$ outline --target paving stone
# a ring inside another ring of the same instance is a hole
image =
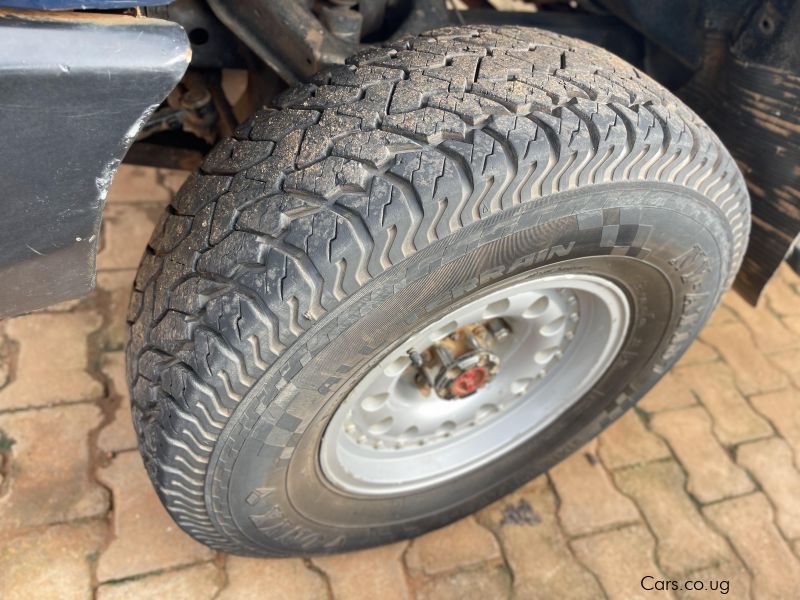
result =
[[[109,189],[107,200],[109,204],[137,202],[156,202],[164,204],[168,202],[172,196],[171,190],[160,183],[161,176],[158,169],[149,167],[123,164],[118,170]]]
[[[737,462],[751,473],[776,508],[777,525],[788,539],[800,538],[800,473],[795,467],[792,449],[785,441],[779,438],[772,438],[739,446],[737,450]]]
[[[4,600],[78,600],[92,597],[91,561],[102,546],[106,535],[106,525],[100,521],[89,522],[57,525],[32,531],[12,537],[0,537],[0,597]]]
[[[736,313],[728,306],[726,304],[727,298],[735,294],[730,292],[723,297],[723,301],[717,307],[708,321],[708,326],[714,326],[726,323],[737,322],[738,320]]]
[[[691,393],[689,389],[684,385],[669,371],[637,404],[637,407],[649,413],[667,410],[682,408],[693,405],[697,403],[696,399]]]
[[[751,590],[751,576],[739,559],[735,558],[723,564],[694,572],[680,580],[679,585],[684,585],[689,581],[702,581],[705,589],[701,591],[690,589],[681,589],[676,593],[680,599],[695,600],[699,598],[707,598],[714,594],[727,600],[748,600],[752,599]],[[727,593],[723,590],[727,584]]]
[[[704,508],[704,513],[730,540],[738,553],[749,567],[753,575],[753,592],[755,598],[795,598],[800,587],[800,563],[774,525],[772,511],[766,498],[760,492],[749,495],[724,501]]]
[[[100,582],[122,579],[162,569],[175,567],[213,558],[213,551],[193,540],[175,524],[161,504],[149,480],[138,452],[126,452],[115,456],[109,467],[99,470],[97,477],[112,490],[114,502],[112,525],[114,538],[98,560],[97,577]],[[148,548],[142,553],[141,548]]]
[[[779,273],[769,281],[764,291],[766,302],[772,311],[782,316],[800,316],[800,290],[796,287],[800,279],[784,262],[779,269]]]
[[[602,433],[599,439],[598,448],[598,453],[605,466],[612,469],[635,465],[670,457],[671,455],[669,450],[662,440],[646,429],[641,419],[634,410],[630,410]]]
[[[767,353],[800,347],[800,339],[787,330],[781,321],[768,310],[755,308],[749,304],[738,294],[729,294],[726,299],[728,306],[733,309],[739,318],[748,328],[751,332],[759,350]]]
[[[748,329],[740,323],[730,323],[706,328],[701,333],[702,339],[712,345],[723,357],[733,372],[737,385],[741,392],[748,396],[754,394],[784,388],[788,383],[787,377],[779,370],[771,364],[768,360],[756,347]]]
[[[731,496],[747,493],[753,489],[753,484],[744,471],[734,464],[727,453],[712,434],[710,421],[704,409],[698,407],[656,414],[651,421],[651,426],[654,431],[665,437],[679,460],[688,473],[688,491],[703,503],[713,502]]]
[[[717,360],[719,356],[715,350],[711,346],[699,339],[695,340],[677,363],[675,367],[705,363]]]
[[[561,502],[558,512],[562,526],[569,535],[579,535],[639,520],[639,514],[634,504],[614,487],[609,475],[596,457],[596,441],[593,441],[549,471],[550,475]]]
[[[83,299],[79,297],[78,299],[68,300],[47,306],[46,308],[33,312],[45,312],[49,313],[58,312],[67,312],[71,311],[80,305]]]
[[[3,322],[0,322],[0,390],[9,382],[11,375],[11,364],[13,351],[11,346],[4,334]]]
[[[127,342],[127,326],[126,319],[133,283],[136,273],[136,269],[125,269],[116,271],[99,271],[97,275],[97,289],[108,297],[107,313],[108,319],[102,330],[103,334],[103,347],[107,350],[122,350]]]
[[[447,599],[470,600],[479,600],[507,598],[511,587],[511,578],[507,568],[501,565],[487,565],[480,568],[475,568],[450,573],[431,578],[416,589],[415,599],[420,600],[438,600]]]
[[[800,390],[790,388],[786,390],[751,397],[751,402],[756,410],[767,418],[780,435],[794,450],[796,464],[800,465]]]
[[[499,558],[500,552],[496,539],[492,533],[477,523],[474,518],[469,517],[438,530],[422,536],[414,540],[406,553],[406,564],[410,569],[429,575],[433,575]]]
[[[327,575],[334,597],[338,600],[390,600],[411,598],[402,563],[402,556],[407,546],[407,541],[351,553],[313,558],[312,562]]]
[[[307,600],[328,599],[327,584],[320,574],[306,566],[302,559],[259,559],[228,556],[226,562],[227,584],[216,600],[253,600],[265,598]]]
[[[97,591],[97,600],[201,600],[214,598],[222,584],[222,578],[216,567],[208,563],[125,582],[100,585]]]
[[[790,377],[793,384],[796,388],[800,389],[800,350],[791,350],[791,351],[774,354],[770,356],[771,360]]]
[[[702,568],[708,568],[734,558],[725,540],[708,526],[685,491],[685,476],[674,461],[665,461],[617,471],[614,476],[618,486],[624,493],[634,498],[658,540],[657,549],[658,563],[668,575],[674,578]]]
[[[97,270],[108,269],[137,269],[162,210],[158,205],[110,204],[104,210],[102,230],[102,247],[97,256]]]
[[[634,525],[573,540],[571,544],[579,560],[596,574],[609,598],[613,600],[617,599],[632,600],[653,598],[654,591],[645,591],[641,585],[642,578],[649,575],[659,579],[664,579],[654,561],[654,539],[643,525]],[[657,598],[675,598],[670,591],[660,591]]]
[[[169,190],[170,196],[174,196],[182,186],[188,177],[190,173],[189,171],[160,168],[158,171],[158,178],[162,185]]]
[[[699,398],[712,417],[714,433],[724,445],[732,445],[747,441],[772,435],[773,431],[768,422],[755,412],[736,387],[733,376],[727,366],[721,363],[681,368],[674,371],[675,375],[689,387]]]
[[[513,595],[517,598],[595,599],[603,595],[596,578],[576,560],[558,523],[556,497],[545,476],[541,476],[516,492],[494,503],[480,512],[478,517],[481,522],[493,529],[501,541],[506,559],[513,573]]]
[[[107,491],[91,479],[89,445],[89,432],[101,423],[101,413],[97,407],[90,405],[74,405],[46,409],[0,414],[0,430],[14,442],[11,453],[7,494],[0,501],[0,531],[99,515],[108,509]]]
[[[103,354],[101,365],[102,373],[110,380],[109,391],[112,398],[118,403],[113,412],[113,420],[100,431],[97,440],[97,447],[108,454],[137,448],[137,438],[133,427],[131,415],[130,400],[125,371],[125,352],[111,352]]]
[[[15,318],[6,324],[6,334],[18,344],[18,353],[13,380],[0,391],[0,409],[47,406],[61,402],[91,400],[103,395],[103,385],[88,374],[88,336],[99,328],[102,322],[99,314],[88,312],[77,312],[66,314],[55,314],[39,313]]]
[[[783,322],[786,327],[797,335],[800,335],[800,317],[788,317],[783,319]]]

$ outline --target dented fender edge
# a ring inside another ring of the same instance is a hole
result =
[[[181,26],[164,20],[97,13],[52,13],[18,10],[0,10],[0,228],[0,317],[9,317],[88,294],[94,287],[96,258],[102,213],[108,189],[122,159],[149,115],[177,85],[189,64],[191,53],[187,37]]]

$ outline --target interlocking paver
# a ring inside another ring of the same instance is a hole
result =
[[[97,592],[97,600],[202,600],[215,598],[216,594],[222,585],[222,578],[217,568],[209,563],[124,582],[100,585]]]
[[[654,561],[655,541],[643,525],[633,525],[623,528],[596,534],[574,540],[571,545],[579,559],[596,574],[609,598],[613,600],[627,600],[652,598],[653,592],[644,590],[641,585],[642,578],[649,575],[657,579],[664,579]],[[675,598],[671,591],[660,591],[657,598]]]
[[[741,445],[737,450],[737,461],[753,475],[775,507],[777,524],[788,539],[800,538],[800,472],[796,469],[792,450],[784,440],[777,437]]]
[[[685,477],[678,465],[672,461],[662,461],[619,471],[614,476],[618,486],[626,494],[634,498],[658,540],[657,549],[658,562],[668,576],[675,578],[698,569],[711,567],[733,559],[733,555],[724,539],[717,534],[707,525],[694,504],[684,490]]]
[[[725,301],[731,294],[730,292],[723,297],[723,302],[717,306],[707,324],[711,326],[734,322],[738,320],[736,313],[727,306],[726,305]]]
[[[793,447],[795,455],[795,462],[800,466],[800,390],[790,389],[751,397],[751,401],[755,409],[763,415],[768,418],[781,437]]]
[[[697,400],[686,386],[671,373],[667,373],[637,404],[639,408],[649,413],[667,410],[682,408],[696,404]]]
[[[558,514],[565,531],[571,535],[579,535],[639,520],[639,514],[633,503],[616,489],[609,476],[596,457],[596,441],[593,441],[551,470],[550,475],[561,502]]]
[[[101,236],[102,242],[102,247],[97,256],[97,269],[133,269],[137,268],[162,210],[158,205],[116,204],[109,204],[104,211]]]
[[[5,332],[19,346],[14,379],[0,391],[0,410],[16,408],[45,406],[65,402],[89,400],[100,397],[103,392],[103,385],[88,373],[89,348],[88,337],[100,327],[102,320],[98,314],[89,311],[63,314],[38,313],[16,318],[6,323]]]
[[[103,345],[106,350],[122,350],[127,340],[127,328],[126,319],[128,307],[136,271],[132,268],[115,271],[99,271],[97,275],[97,287],[99,292],[106,296],[108,321],[102,329],[104,338]]]
[[[373,600],[377,598],[384,600],[406,599],[411,597],[402,563],[402,556],[407,546],[406,541],[374,549],[339,555],[316,557],[311,560],[327,575],[334,597],[338,600]]]
[[[98,434],[97,445],[100,450],[110,453],[137,448],[137,440],[130,413],[130,401],[125,372],[125,355],[122,351],[105,353],[102,358],[101,371],[109,379],[109,391],[117,402],[110,423],[104,426]]]
[[[680,599],[692,600],[709,597],[713,594],[728,600],[748,600],[752,599],[751,590],[751,575],[738,558],[717,566],[693,572],[680,580],[677,595]],[[704,590],[700,591],[692,589],[680,589],[680,585],[686,585],[689,581],[694,582],[698,581],[703,582]]]
[[[670,451],[661,439],[646,429],[641,419],[632,409],[600,435],[598,446],[598,453],[606,467],[612,469],[644,463],[669,457]]]
[[[790,377],[793,384],[796,388],[800,389],[800,350],[793,350],[774,354],[769,358]]]
[[[704,508],[704,512],[729,539],[753,573],[753,590],[756,598],[773,598],[778,599],[795,598],[800,587],[800,563],[776,528],[773,519],[772,511],[766,498],[760,492],[724,501]]]
[[[97,577],[100,582],[122,579],[162,569],[185,565],[213,558],[213,551],[193,540],[178,527],[167,514],[150,483],[138,452],[124,452],[115,457],[110,466],[99,471],[98,476],[112,491],[114,502],[112,517],[113,540],[100,556],[97,568]]]
[[[0,322],[0,389],[2,389],[8,382],[11,376],[12,346],[4,334],[5,328],[5,322]]]
[[[108,191],[107,202],[112,204],[138,202],[155,202],[166,203],[171,199],[173,192],[168,186],[162,184],[164,170],[161,170],[128,164],[120,166]]]
[[[789,329],[794,332],[795,335],[800,335],[800,317],[788,317],[783,319],[784,325]]]
[[[411,544],[405,556],[407,566],[414,571],[418,571],[427,575],[433,575],[500,558],[500,550],[493,534],[470,517],[415,539]]]
[[[755,412],[736,387],[732,374],[726,365],[719,363],[686,367],[675,370],[675,375],[689,387],[700,399],[712,418],[714,432],[723,444],[731,445],[771,435],[773,431],[768,422]]]
[[[752,306],[740,296],[736,294],[727,294],[725,303],[735,312],[737,316],[748,328],[752,334],[759,350],[768,353],[798,347],[800,339],[790,333],[777,317],[767,310],[759,310]]]
[[[170,194],[170,197],[173,197],[183,185],[189,174],[187,171],[162,168],[158,170],[158,178],[162,186],[169,190]]]
[[[787,265],[782,264],[777,274],[769,283],[766,288],[764,293],[767,305],[776,313],[782,316],[800,316],[800,287],[798,287],[798,278]]]
[[[712,434],[710,421],[704,409],[698,407],[660,413],[654,416],[651,423],[654,430],[666,438],[680,462],[688,473],[688,491],[703,503],[713,502],[727,497],[746,493],[753,490],[753,484],[742,469],[735,465],[726,452]]]
[[[226,558],[225,568],[227,583],[216,600],[255,600],[265,598],[288,599],[320,600],[329,598],[327,584],[321,575],[307,566],[302,559],[260,559],[231,556]]]
[[[787,378],[782,372],[772,365],[769,361],[756,347],[749,331],[743,324],[737,322],[706,327],[701,333],[701,339],[711,344],[722,356],[732,370],[738,387],[745,395],[749,395],[784,388],[788,382]]]
[[[57,600],[86,599],[92,596],[91,562],[93,557],[105,541],[105,525],[100,520],[75,524],[62,524],[30,531],[26,533],[8,537],[0,536],[0,597],[4,600]]]
[[[508,598],[511,585],[511,578],[509,572],[504,566],[499,565],[487,566],[463,570],[437,576],[428,580],[416,589],[415,598],[419,600],[440,600],[444,599],[473,600]]]
[[[81,404],[12,413],[0,414],[0,429],[6,437],[14,441],[10,457],[9,480],[5,484],[8,489],[6,496],[0,499],[0,531],[17,528],[56,523],[74,519],[96,516],[105,513],[108,507],[108,496],[105,490],[90,477],[89,432],[101,423],[101,414],[96,406]]]
[[[708,344],[697,338],[679,360],[676,366],[682,366],[706,363],[717,360],[719,356],[715,350]]]
[[[479,514],[479,520],[494,530],[501,541],[506,559],[513,573],[514,596],[518,598],[536,598],[591,599],[600,597],[602,592],[595,577],[576,560],[558,523],[556,497],[545,476],[540,476],[517,492],[489,506]]]

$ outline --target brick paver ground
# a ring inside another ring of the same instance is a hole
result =
[[[757,310],[730,293],[698,340],[675,368],[636,408],[598,438],[548,473],[469,518],[418,539],[349,555],[308,559],[262,560],[220,555],[194,542],[170,521],[150,486],[135,448],[124,376],[125,314],[129,290],[140,255],[162,207],[180,185],[184,174],[124,166],[111,189],[98,262],[98,290],[88,298],[0,323],[0,599],[58,598],[282,599],[527,598],[800,598],[800,279],[786,267],[774,278]],[[706,587],[706,591],[686,591],[687,580]]]

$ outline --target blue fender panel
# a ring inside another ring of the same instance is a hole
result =
[[[40,10],[62,10],[95,9],[107,10],[127,8],[141,6],[152,6],[169,4],[174,0],[0,0],[0,8],[18,8]]]
[[[11,316],[84,295],[94,288],[96,251],[105,196],[117,167],[148,115],[162,102],[184,74],[191,56],[187,38],[181,26],[160,20],[88,13],[53,13],[0,10],[0,317]]]

